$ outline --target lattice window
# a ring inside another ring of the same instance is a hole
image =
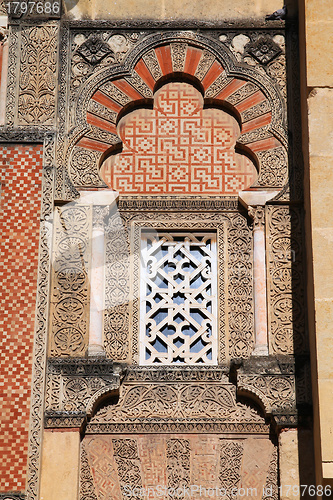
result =
[[[145,365],[182,363],[183,364],[217,364],[217,277],[216,234],[205,232],[187,232],[175,231],[155,233],[150,230],[141,232],[141,264],[140,319],[140,363]]]

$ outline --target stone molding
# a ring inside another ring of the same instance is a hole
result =
[[[237,371],[237,394],[241,396],[245,395],[258,401],[266,416],[271,416],[273,422],[278,428],[282,426],[295,426],[298,422],[298,414],[296,400],[295,358],[286,356],[272,357],[252,357],[252,358],[242,361]]]
[[[297,426],[298,422],[298,413],[296,403],[295,361],[293,357],[283,356],[277,358],[260,356],[241,361],[234,360],[231,367],[231,377],[236,385],[229,382],[228,367],[139,367],[116,364],[109,360],[93,359],[54,359],[48,361],[46,392],[45,426],[52,428],[86,428],[87,433],[112,432],[175,432],[190,432],[200,430],[211,432],[267,432],[268,427],[263,418],[250,406],[237,402],[236,395],[252,399],[260,405],[266,418],[270,418],[275,427]],[[110,402],[100,408],[100,403],[105,400]]]

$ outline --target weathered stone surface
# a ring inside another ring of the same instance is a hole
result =
[[[80,0],[73,8],[73,2],[69,0],[65,1],[66,9],[71,17],[77,19],[89,18],[94,19],[180,19],[214,20],[219,19],[225,20],[232,19],[247,19],[251,18],[263,20],[266,14],[270,14],[283,5],[282,1],[277,2],[273,0],[268,0],[264,3],[259,0],[236,0],[232,3],[221,3],[214,0],[199,0],[195,2],[188,0],[183,0],[180,2],[176,0],[171,0],[167,2],[163,0],[156,1],[152,0],[128,0],[112,1],[105,3],[98,2],[97,0]]]
[[[43,438],[42,463],[41,472],[41,500],[74,500],[77,498],[78,490],[79,449],[80,441],[80,436],[79,432],[73,432],[45,431]]]

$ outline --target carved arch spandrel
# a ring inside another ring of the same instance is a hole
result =
[[[77,127],[70,133],[67,152],[67,163],[72,181],[76,187],[101,187],[105,186],[98,173],[98,169],[104,154],[110,147],[122,143],[117,135],[116,124],[120,113],[134,102],[151,99],[160,82],[169,76],[186,75],[196,81],[203,89],[205,99],[220,103],[233,111],[240,121],[242,133],[237,142],[238,147],[251,153],[259,165],[259,177],[255,183],[256,187],[269,187],[282,188],[286,183],[288,174],[287,153],[287,141],[284,106],[281,96],[269,79],[254,69],[238,65],[225,47],[221,47],[202,35],[177,33],[153,34],[136,46],[124,61],[123,65],[114,66],[94,75],[87,80],[84,90],[78,98],[76,109],[76,119]]]

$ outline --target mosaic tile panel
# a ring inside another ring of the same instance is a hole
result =
[[[29,145],[25,146],[15,145],[11,146],[0,146],[1,167],[0,174],[1,189],[0,196],[0,260],[2,265],[0,269],[0,308],[2,312],[0,319],[0,332],[1,346],[0,369],[1,376],[0,389],[1,422],[0,439],[0,491],[23,491],[25,487],[27,457],[32,355],[34,328],[39,237],[39,222],[41,199],[42,165],[42,146]]]
[[[112,154],[102,167],[101,175],[110,186],[124,194],[166,194],[177,193],[188,194],[235,195],[241,190],[251,185],[255,180],[257,173],[253,163],[245,156],[235,152],[236,139],[240,136],[240,129],[235,119],[222,110],[214,108],[203,109],[203,96],[193,86],[183,83],[171,83],[164,86],[155,94],[154,109],[138,109],[122,118],[118,126],[118,134],[123,142],[123,151],[119,154]]]

